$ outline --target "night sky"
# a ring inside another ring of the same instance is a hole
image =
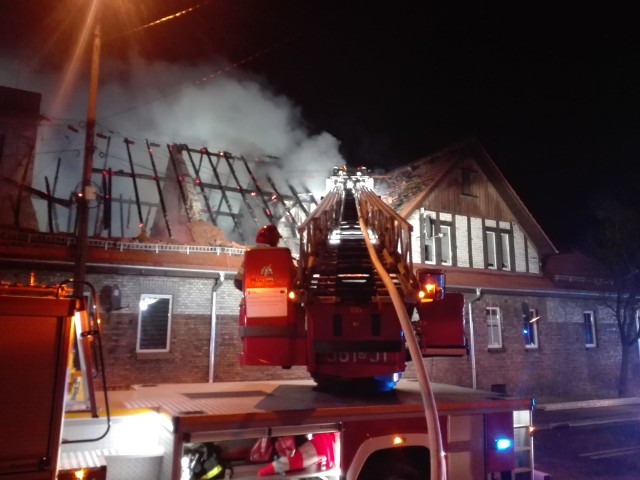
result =
[[[349,164],[388,169],[416,159],[472,135],[477,137],[554,243],[563,251],[582,247],[583,233],[598,195],[614,187],[634,189],[636,162],[640,149],[640,48],[630,12],[553,6],[534,3],[472,2],[466,5],[442,6],[442,2],[407,1],[403,2],[256,0],[181,0],[124,2],[109,0],[102,25],[103,63],[126,62],[131,50],[148,62],[165,62],[189,73],[180,81],[196,83],[195,70],[208,82],[217,82],[223,68],[231,76],[249,73],[297,106],[309,132],[328,132],[340,141],[340,153]],[[2,80],[6,86],[31,89],[27,78],[55,73],[68,58],[86,13],[87,0],[0,0],[3,27],[0,31],[0,58],[5,74]],[[196,5],[196,9],[174,19],[139,29],[158,19]],[[125,67],[109,75],[130,75]],[[107,107],[98,112],[98,118],[109,113]]]

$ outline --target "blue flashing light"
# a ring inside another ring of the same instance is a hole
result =
[[[503,451],[507,450],[511,448],[513,444],[513,442],[510,438],[500,437],[496,439],[495,443],[495,447],[497,451]]]
[[[523,329],[523,334],[526,335],[528,334],[528,330],[527,329]]]
[[[388,375],[381,375],[374,377],[376,384],[375,390],[379,392],[388,392],[394,389],[401,376],[402,375],[398,372]]]

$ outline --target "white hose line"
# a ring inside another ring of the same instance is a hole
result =
[[[431,389],[426,369],[422,360],[422,356],[408,316],[404,302],[400,296],[395,285],[380,261],[368,235],[363,219],[359,218],[360,226],[372,261],[390,295],[398,316],[408,345],[411,358],[414,364],[422,398],[430,441],[430,480],[446,480],[447,478],[442,440],[435,399]]]

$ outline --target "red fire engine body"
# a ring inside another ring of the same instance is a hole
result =
[[[336,436],[333,467],[319,459],[304,470],[286,472],[286,478],[364,479],[391,478],[391,473],[401,475],[392,478],[429,478],[429,439],[417,381],[401,379],[392,391],[366,394],[319,391],[314,381],[287,381],[154,385],[109,393],[110,432],[99,441],[64,442],[99,438],[107,428],[106,405],[98,399],[98,417],[63,415],[64,404],[70,400],[64,389],[69,339],[75,311],[75,300],[0,295],[0,358],[2,386],[0,416],[4,430],[0,442],[0,473],[11,479],[124,479],[128,478],[162,480],[199,478],[187,473],[189,455],[205,444],[220,447],[220,462],[225,465],[221,478],[233,468],[233,479],[257,478],[257,472],[273,460],[269,456],[250,462],[250,451],[261,439],[305,436],[332,433]],[[531,419],[530,400],[505,398],[489,392],[435,384],[434,390],[449,479],[501,478],[498,472],[509,472],[510,478],[531,478],[533,451],[529,431]],[[30,400],[23,392],[32,391],[35,384],[41,391]],[[508,448],[499,449],[498,441],[510,442]],[[16,347],[10,349],[7,333]],[[85,477],[75,476],[80,469]]]
[[[136,386],[132,390],[111,392],[102,399],[87,395],[91,417],[63,414],[70,403],[69,378],[72,357],[87,350],[86,342],[99,341],[99,325],[90,325],[81,299],[72,299],[58,288],[36,295],[37,289],[7,290],[0,295],[0,419],[4,430],[0,440],[0,476],[21,479],[94,479],[183,480],[217,478],[245,479],[280,475],[286,478],[312,478],[337,480],[533,478],[531,399],[510,398],[483,391],[423,382],[418,370],[417,380],[401,379],[408,359],[422,366],[422,355],[465,355],[462,325],[463,296],[445,292],[444,272],[421,270],[414,274],[410,256],[410,227],[379,200],[362,178],[340,177],[300,229],[301,246],[295,268],[289,248],[250,249],[245,256],[244,297],[240,315],[241,363],[248,365],[306,365],[312,380]],[[47,387],[37,402],[25,402],[11,392],[27,390],[34,381]],[[90,369],[89,359],[82,355],[81,367]]]
[[[445,295],[443,271],[422,269],[414,276],[411,258],[410,225],[382,202],[369,187],[370,178],[345,174],[332,176],[330,189],[319,205],[299,228],[301,254],[296,268],[289,248],[255,248],[246,252],[244,262],[244,297],[240,317],[240,334],[243,340],[242,363],[246,365],[306,365],[311,376],[321,387],[334,388],[342,384],[351,389],[358,379],[358,386],[382,390],[392,388],[404,370],[408,353],[406,340],[416,329],[420,331],[421,354],[462,355],[466,353],[463,326],[463,296],[457,293]],[[404,332],[399,316],[415,310],[420,319],[411,326],[412,332]],[[398,296],[403,306],[399,309],[392,296]]]

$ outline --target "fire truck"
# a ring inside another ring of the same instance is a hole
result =
[[[0,420],[0,477],[23,479],[125,479],[182,480],[218,478],[299,478],[336,480],[443,479],[533,479],[532,400],[430,382],[422,360],[426,356],[466,356],[463,326],[463,295],[446,292],[445,271],[412,268],[410,225],[376,196],[365,170],[336,169],[321,203],[298,228],[300,247],[296,260],[289,248],[252,248],[245,253],[243,295],[239,318],[239,333],[242,340],[241,365],[306,366],[310,380],[154,385],[137,385],[126,391],[94,392],[92,378],[100,369],[100,336],[99,313],[86,311],[84,298],[75,298],[67,286],[2,286],[0,293]],[[402,378],[409,361],[415,370],[415,379]],[[23,392],[35,389],[41,393],[25,398]]]

